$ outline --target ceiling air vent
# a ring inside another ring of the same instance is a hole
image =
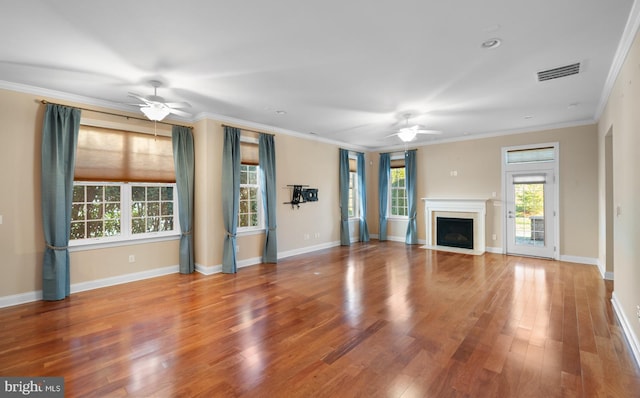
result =
[[[537,73],[539,82],[555,79],[577,74],[580,72],[580,63],[575,63],[568,65],[543,71],[540,71]]]

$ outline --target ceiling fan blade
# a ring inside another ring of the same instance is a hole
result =
[[[140,100],[145,103],[146,106],[152,102],[150,101],[144,97],[140,95],[135,93],[129,92],[128,95],[129,96]]]
[[[435,135],[439,135],[443,133],[442,131],[437,130],[433,130],[419,129],[421,130],[417,130],[417,134],[424,134]]]
[[[175,114],[179,116],[185,117],[189,117],[193,116],[189,113],[179,110],[171,108],[169,108],[167,109],[171,112],[169,113]]]
[[[192,105],[187,102],[167,102],[169,103],[165,103],[165,105],[171,108],[190,108],[191,106]]]

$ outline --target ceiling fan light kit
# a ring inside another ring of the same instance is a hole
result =
[[[160,121],[170,114],[170,111],[158,104],[151,104],[153,105],[145,106],[141,107],[140,109],[145,115],[149,120],[156,121]]]
[[[398,137],[404,142],[409,142],[416,138],[417,132],[417,126],[412,126],[414,127],[409,127],[401,128],[398,132]]]
[[[398,129],[396,133],[395,133],[390,136],[396,136],[405,143],[411,142],[416,138],[417,134],[441,134],[441,131],[431,130],[425,130],[422,126],[418,125],[409,126],[409,119],[411,118],[411,114],[407,113],[402,116],[405,118],[405,127]]]
[[[142,103],[135,105],[140,107],[141,112],[151,121],[161,121],[170,114],[174,114],[185,117],[192,116],[188,113],[175,108],[181,108],[190,107],[190,104],[185,102],[179,103],[171,103],[165,102],[164,98],[157,95],[157,88],[161,86],[161,82],[153,80],[148,83],[154,87],[154,94],[149,96],[144,97],[135,93],[129,93],[129,96],[140,100]]]

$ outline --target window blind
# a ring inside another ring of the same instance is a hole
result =
[[[401,158],[397,159],[391,159],[390,162],[390,167],[391,169],[400,168],[404,168],[405,166],[405,160],[404,158]]]
[[[553,161],[555,158],[555,147],[543,147],[539,148],[520,150],[511,150],[506,153],[506,160],[507,164],[521,163]]]
[[[513,184],[546,184],[546,174],[529,174],[527,175],[513,175]]]
[[[241,164],[248,165],[255,165],[255,166],[259,165],[259,148],[258,143],[242,141],[240,142]]]
[[[79,130],[74,179],[78,181],[144,182],[175,183],[175,176],[171,137],[159,136],[113,129],[81,125]]]

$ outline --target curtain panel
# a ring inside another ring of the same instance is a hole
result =
[[[194,174],[195,166],[193,132],[191,128],[179,126],[172,126],[172,138],[173,156],[177,189],[179,218],[181,233],[179,252],[179,272],[185,274],[193,273],[195,269],[193,229],[194,211]]]
[[[223,221],[225,229],[225,235],[223,245],[223,250],[222,273],[237,273],[236,246],[236,237],[238,220],[239,202],[240,176],[240,129],[232,127],[224,126],[224,137],[222,163],[222,195]]]
[[[265,263],[277,263],[277,229],[276,202],[277,198],[276,191],[276,162],[274,136],[266,134],[260,134],[258,143],[259,151],[259,165],[263,202],[265,229],[265,240],[262,261]]]
[[[416,184],[417,178],[416,155],[416,150],[405,151],[405,172],[408,206],[408,222],[405,243],[408,244],[418,244],[417,233],[417,195]]]
[[[79,109],[53,104],[47,104],[44,116],[42,131],[41,160],[41,199],[43,230],[46,247],[44,251],[42,271],[42,291],[44,300],[60,300],[70,295],[70,263],[68,247],[70,236],[70,229],[75,160],[81,114]]]
[[[352,243],[350,241],[349,220],[348,210],[349,202],[349,151],[344,149],[339,149],[339,184],[340,218],[340,241],[342,246],[348,246]]]
[[[357,153],[357,168],[359,195],[359,212],[360,216],[359,229],[359,238],[360,242],[369,242],[370,238],[368,229],[367,218],[366,182],[365,173],[365,160],[364,153]]]
[[[390,168],[391,162],[389,153],[380,153],[378,182],[379,188],[379,240],[383,241],[387,240],[388,208],[389,181],[390,173]]]

